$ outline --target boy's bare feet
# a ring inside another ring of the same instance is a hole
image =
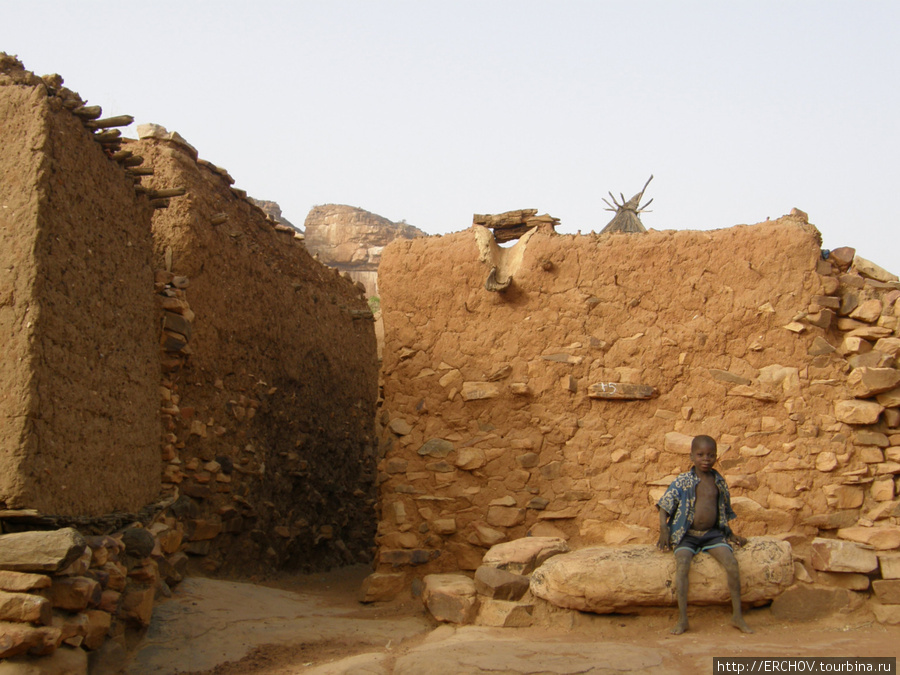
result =
[[[685,633],[689,629],[688,620],[680,620],[676,625],[670,632],[674,635],[679,635]]]
[[[745,623],[743,618],[736,617],[732,619],[732,625],[737,628],[744,633],[751,634],[755,632]]]

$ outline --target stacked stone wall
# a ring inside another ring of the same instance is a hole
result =
[[[154,499],[159,491],[159,414],[154,402],[159,379],[156,319],[152,290],[150,222],[151,210],[118,165],[109,161],[81,120],[63,106],[68,99],[25,71],[12,69],[21,76],[18,81],[6,74],[0,90],[0,226],[2,268],[0,314],[6,351],[0,373],[3,430],[0,435],[0,503],[12,508],[27,507],[58,514],[99,514],[116,510],[136,510]]]
[[[690,439],[705,433],[719,439],[719,467],[731,486],[739,534],[778,534],[793,540],[798,559],[805,559],[812,537],[891,538],[895,530],[896,446],[900,445],[894,394],[882,393],[895,387],[896,277],[880,275],[837,255],[822,260],[819,234],[800,212],[777,221],[710,232],[653,232],[637,235],[559,236],[536,231],[505,251],[489,244],[482,227],[439,238],[395,242],[386,249],[380,271],[386,334],[380,472],[379,579],[477,568],[487,547],[529,534],[565,537],[573,548],[596,544],[651,543],[657,536],[656,500],[675,475],[689,468]],[[499,294],[484,290],[491,267],[513,277],[511,286]],[[614,393],[654,391],[657,396],[639,401],[607,397]]]
[[[373,321],[361,289],[345,276],[314,261],[292,228],[275,223],[233,186],[227,172],[198,158],[186,144],[150,137],[128,145],[154,168],[143,184],[150,192],[177,185],[187,191],[154,214],[153,225],[158,297],[165,311],[162,402],[164,479],[167,491],[180,498],[174,509],[188,513],[186,521],[171,523],[184,533],[186,551],[201,558],[207,571],[264,571],[273,567],[308,570],[370,560],[374,533],[375,467],[374,405],[378,390]]]

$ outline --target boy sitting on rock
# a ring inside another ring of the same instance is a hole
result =
[[[713,467],[717,459],[717,444],[712,437],[701,435],[693,438],[690,457],[693,465],[691,470],[681,474],[673,481],[657,504],[660,515],[660,534],[657,546],[662,550],[674,550],[676,561],[676,594],[680,618],[671,632],[677,635],[688,631],[687,605],[690,567],[694,554],[706,551],[721,564],[726,571],[733,611],[732,624],[744,633],[753,633],[742,617],[740,576],[737,562],[730,542],[742,547],[747,541],[733,532],[727,522],[737,517],[732,509],[729,491],[725,480]]]

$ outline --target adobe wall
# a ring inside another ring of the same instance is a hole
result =
[[[632,235],[561,236],[535,231],[505,253],[489,244],[490,231],[478,227],[445,237],[393,242],[385,251],[379,273],[385,326],[383,427],[380,449],[379,572],[422,576],[433,571],[474,570],[490,545],[530,533],[565,536],[574,549],[592,543],[655,542],[658,533],[656,500],[675,475],[689,468],[689,441],[694,434],[710,434],[720,441],[719,466],[732,487],[739,534],[788,534],[805,539],[857,524],[894,527],[894,474],[898,473],[900,398],[853,382],[873,368],[893,382],[897,345],[877,340],[896,334],[896,277],[878,281],[821,258],[819,234],[800,213],[776,221],[709,232],[669,231]],[[593,399],[589,389],[613,391],[612,383],[652,385],[659,395],[649,400]],[[505,292],[487,292],[484,285],[492,265],[514,279]],[[848,538],[862,536],[852,528],[838,531]]]
[[[106,156],[79,119],[63,107],[63,96],[4,55],[0,55],[0,290],[0,328],[4,336],[4,357],[0,370],[0,504],[10,508],[33,508],[45,513],[91,515],[115,511],[135,511],[154,499],[160,490],[159,417],[155,393],[159,378],[156,309],[152,296],[150,208],[136,197],[130,180]]]
[[[372,314],[358,285],[313,260],[292,228],[275,223],[232,186],[228,173],[202,160],[185,144],[150,137],[126,146],[152,166],[155,174],[142,180],[146,190],[185,187],[188,194],[170,199],[168,207],[155,212],[153,224],[158,297],[168,311],[163,343],[177,343],[163,359],[164,486],[181,499],[173,510],[189,514],[186,523],[169,523],[183,533],[187,553],[202,556],[206,570],[249,572],[279,568],[311,570],[371,560],[374,533],[375,463],[374,407],[377,394],[377,368]]]

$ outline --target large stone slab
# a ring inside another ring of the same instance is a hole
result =
[[[547,561],[532,574],[531,590],[534,595],[560,607],[598,613],[609,613],[633,606],[664,606],[676,604],[674,588],[675,560],[673,554],[660,552],[653,545],[634,545],[618,547],[592,547],[556,556]],[[790,544],[786,541],[765,537],[751,539],[746,546],[738,549],[735,554],[741,571],[742,599],[750,604],[768,602],[793,582],[793,564]],[[729,602],[729,596],[725,572],[712,557],[706,554],[698,554],[691,565],[689,601],[694,604],[715,604]]]
[[[837,536],[843,539],[868,545],[878,550],[890,550],[900,547],[900,526],[892,525],[880,525],[882,526],[868,527],[857,526],[838,529]]]
[[[878,568],[878,558],[874,552],[853,542],[833,539],[815,538],[812,543],[811,563],[814,569],[822,571],[835,572],[851,572],[867,574]]]
[[[771,612],[774,617],[786,621],[813,621],[839,611],[848,612],[857,609],[863,604],[865,596],[844,588],[811,586],[802,584],[790,588],[773,600],[771,607]]]
[[[570,551],[568,545],[564,539],[552,537],[527,537],[494,545],[485,555],[482,564],[518,574],[530,574],[534,569],[553,556]]]
[[[71,527],[54,531],[33,531],[0,535],[0,570],[28,572],[56,572],[62,570],[81,556],[85,549],[86,543],[82,535]]]

